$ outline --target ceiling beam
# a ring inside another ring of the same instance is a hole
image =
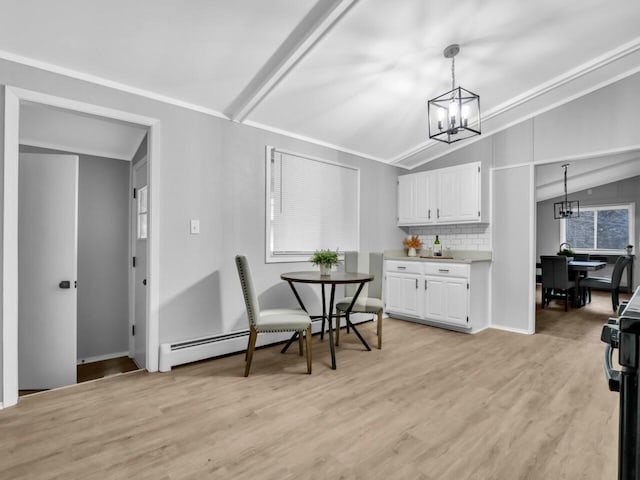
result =
[[[242,122],[269,93],[316,44],[344,15],[348,11],[356,4],[358,0],[319,0],[288,36],[248,84],[224,112],[232,121]]]

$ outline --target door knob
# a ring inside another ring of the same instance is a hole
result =
[[[63,281],[62,280],[59,284],[59,288],[64,289],[69,289],[71,285],[71,282],[67,280]]]

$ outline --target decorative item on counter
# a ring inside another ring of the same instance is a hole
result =
[[[575,253],[572,249],[572,247],[569,243],[563,242],[565,243],[560,244],[559,250],[556,255],[561,255],[565,256],[569,258],[569,261],[573,260],[574,255],[575,257]]]
[[[326,250],[317,250],[309,260],[313,265],[318,265],[320,268],[320,272],[321,276],[326,276],[330,275],[331,269],[334,265],[340,264],[337,251],[332,251],[328,249]]]
[[[409,238],[404,239],[403,244],[408,250],[407,255],[410,257],[415,257],[417,254],[417,250],[419,250],[423,245],[417,235],[414,235]]]
[[[626,246],[626,249],[627,255],[631,255],[633,250],[633,246],[634,245],[630,244]]]
[[[433,256],[442,256],[442,246],[439,240],[439,236],[437,235],[436,235],[433,247]]]

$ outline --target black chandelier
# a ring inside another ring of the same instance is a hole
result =
[[[461,87],[455,85],[455,55],[459,54],[460,48],[458,44],[452,44],[445,48],[443,54],[445,58],[451,58],[452,65],[451,69],[452,75],[452,90],[428,101],[429,133],[429,138],[450,144],[473,136],[481,134],[480,125],[480,111],[479,96]]]
[[[564,168],[564,200],[560,202],[554,202],[554,219],[558,219],[578,217],[580,216],[579,201],[569,201],[567,194],[567,168],[570,164],[565,164],[561,166]]]

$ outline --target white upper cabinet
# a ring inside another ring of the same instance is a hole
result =
[[[398,225],[426,225],[434,223],[447,224],[479,222],[486,221],[482,215],[481,194],[481,170],[480,161],[467,164],[420,173],[398,176]]]
[[[421,172],[416,174],[406,175],[398,177],[398,223],[404,225],[419,225],[428,224],[434,222],[437,214],[436,207],[436,199],[435,176],[430,172]]]

